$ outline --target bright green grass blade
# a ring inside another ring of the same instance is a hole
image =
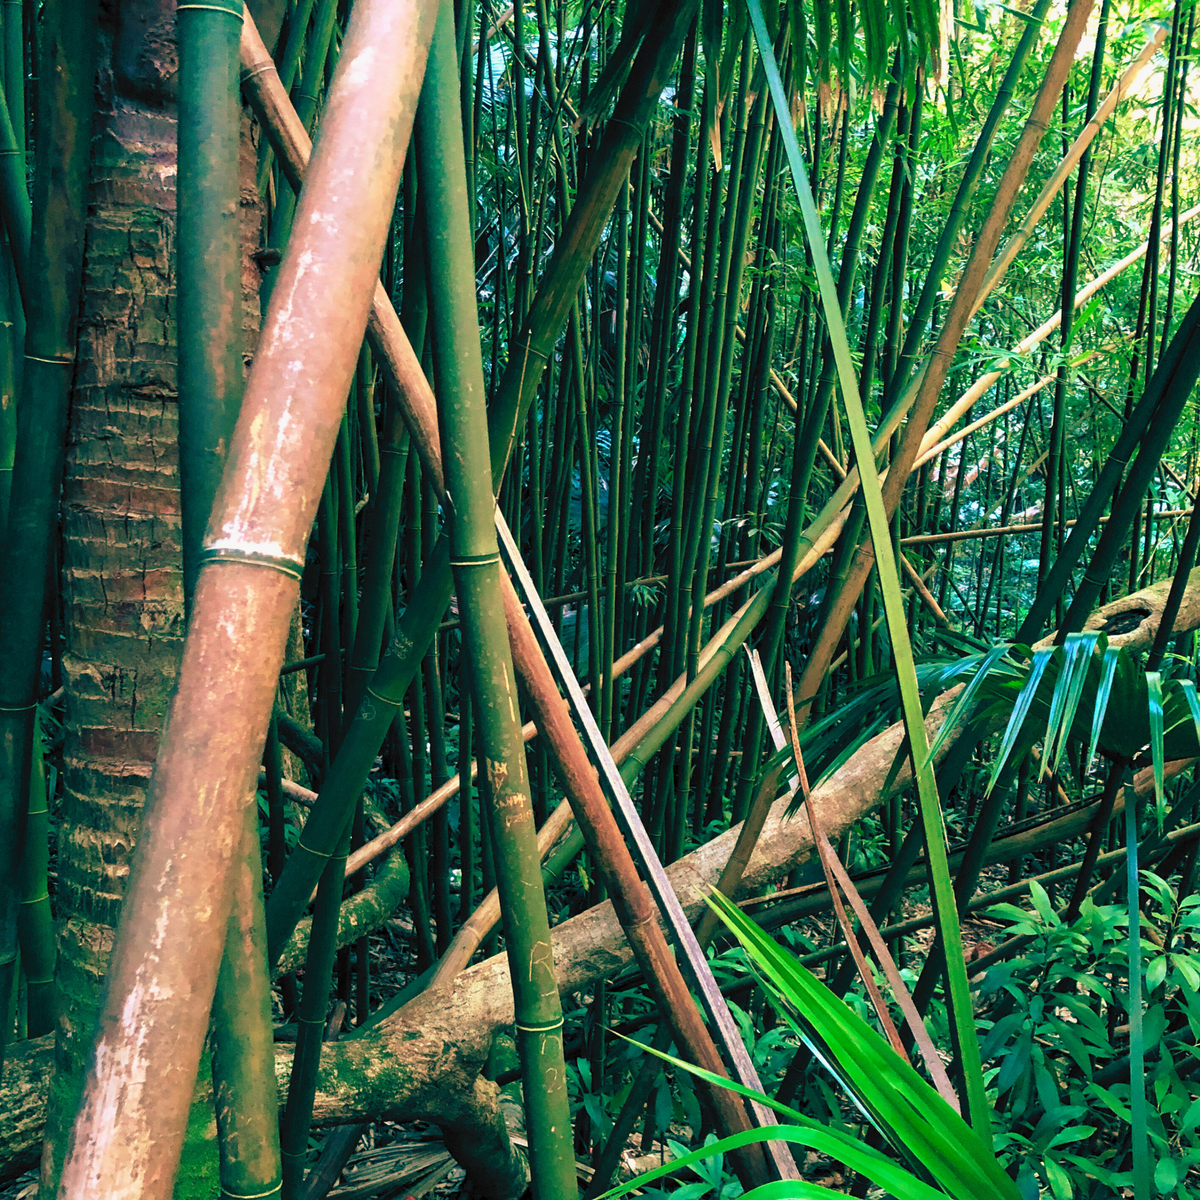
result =
[[[682,1168],[751,1144],[769,1141],[784,1141],[808,1147],[845,1163],[900,1200],[944,1200],[944,1194],[908,1173],[855,1138],[801,1117],[802,1125],[754,1129],[731,1135],[662,1165],[603,1194],[598,1200],[613,1200]],[[812,1195],[824,1200],[830,1195],[829,1191],[796,1181],[779,1181],[752,1190],[747,1196],[778,1198]],[[794,1189],[813,1187],[811,1192]],[[721,1082],[721,1077],[711,1076]]]
[[[1119,649],[1105,643],[1100,671],[1100,680],[1097,686],[1090,743],[1087,759],[1087,766],[1091,764],[1094,759],[1107,710],[1119,657]]]
[[[711,902],[767,978],[824,1045],[854,1093],[900,1149],[910,1154],[954,1195],[1018,1196],[1014,1186],[996,1162],[989,1141],[978,1135],[940,1095],[864,1021],[736,907],[719,895]]]
[[[793,1125],[778,1125],[734,1136],[763,1141],[779,1140],[782,1131],[799,1129],[807,1139],[821,1138],[825,1144],[805,1140],[805,1144],[851,1164],[844,1156],[848,1144],[859,1150],[867,1149],[859,1140],[819,1123],[735,1081],[708,1071],[668,1053],[625,1038],[660,1059],[705,1081],[766,1105],[787,1118]],[[953,1154],[950,1147],[939,1147],[926,1136],[926,1132],[909,1119],[904,1121],[904,1134],[909,1140],[899,1142],[897,1148],[907,1153],[914,1165],[924,1169],[941,1184],[945,1192],[960,1200],[976,1200],[1001,1194],[994,1191],[991,1180],[972,1170],[962,1154]],[[734,1146],[733,1138],[726,1138],[669,1165],[678,1166],[690,1161],[698,1161]],[[879,1161],[886,1163],[903,1179],[913,1179],[910,1174],[871,1150],[871,1159],[855,1168],[871,1179]],[[652,1176],[642,1176],[638,1182],[647,1183]],[[889,1129],[881,1124],[881,1132],[890,1133]],[[971,1134],[964,1122],[962,1128]]]
[[[1176,681],[1180,690],[1186,701],[1195,729],[1197,741],[1200,742],[1200,699],[1197,695],[1196,685],[1192,680],[1181,679]]]
[[[970,716],[983,685],[995,666],[1004,658],[1011,648],[1006,642],[992,648],[981,660],[971,679],[955,702],[954,706],[941,726],[928,751],[928,759],[932,761],[954,728]]]
[[[961,937],[961,931],[948,862],[945,829],[931,764],[916,672],[889,526],[838,297],[825,249],[825,241],[791,117],[789,100],[782,82],[759,0],[747,0],[753,31],[769,86],[802,214],[844,402],[876,557],[876,566],[893,652],[905,724],[911,746],[940,935],[945,952],[948,998],[956,1033],[971,1125],[990,1137],[991,1111],[986,1094]]]
[[[1052,773],[1057,774],[1070,737],[1075,718],[1088,676],[1091,662],[1099,636],[1096,632],[1069,634],[1064,645],[1066,665],[1056,687],[1048,725],[1047,741],[1043,762],[1051,763],[1051,730],[1055,730]],[[1055,708],[1061,694],[1061,706]]]
[[[1146,671],[1146,678],[1150,731],[1150,742],[1155,792],[1157,828],[1161,835],[1165,814],[1164,777],[1164,709],[1161,674],[1157,671]]]
[[[1022,733],[1024,724],[1039,688],[1043,676],[1059,647],[1046,647],[1036,651],[1026,680],[1014,704],[1012,713],[989,777],[987,788],[989,795],[994,787],[1011,753]]]

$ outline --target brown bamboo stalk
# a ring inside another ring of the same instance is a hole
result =
[[[209,529],[178,686],[153,779],[115,947],[91,1065],[69,1144],[60,1187],[61,1197],[170,1197],[230,913],[231,875],[240,842],[242,810],[254,786],[310,531],[365,327],[409,137],[433,27],[433,4],[359,0],[351,14],[308,177],[273,294]]]
[[[980,293],[1010,211],[1050,121],[1093,5],[1093,0],[1073,0],[1031,112],[1002,177],[920,381],[914,404],[883,486],[883,500],[889,519],[894,513],[918,455],[940,393]],[[849,569],[828,614],[824,628],[806,664],[799,685],[803,722],[859,595],[877,556],[870,539],[858,546]]]
[[[1017,523],[993,528],[964,530],[947,533],[920,535],[914,535],[901,539],[901,546],[934,544],[984,538],[1036,531],[1040,531],[1043,527],[1041,522],[1035,523]],[[1155,518],[1177,518],[1191,515],[1193,510],[1190,508],[1156,511]],[[1068,519],[1065,523],[1065,527],[1073,527],[1076,523],[1075,519]],[[1099,518],[1100,523],[1107,522],[1108,515]]]
[[[1081,131],[1046,182],[1017,230],[1007,239],[989,268],[977,297],[973,298],[973,311],[977,311],[1025,244],[1039,220],[1062,189],[1071,172],[1113,112],[1120,101],[1137,91],[1150,74],[1151,60],[1166,38],[1168,27],[1164,24],[1156,24],[1150,36],[1137,56],[1126,69]]]
[[[900,565],[908,575],[914,588],[937,622],[947,628],[953,628],[952,624],[943,610],[925,584],[920,575],[905,556],[900,554]]]

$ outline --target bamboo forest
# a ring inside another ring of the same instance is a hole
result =
[[[618,1200],[797,1200],[834,1194],[902,1200],[1200,1200],[1200,76],[1194,0],[0,0],[0,1200]]]

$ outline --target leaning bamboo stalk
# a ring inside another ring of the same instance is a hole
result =
[[[360,0],[351,16],[291,240],[281,265],[209,531],[176,693],[155,772],[117,936],[92,1061],[63,1168],[61,1196],[170,1196],[230,911],[230,879],[240,845],[243,807],[251,798],[309,534],[365,327],[420,86],[434,16],[429,5]]]
[[[953,532],[934,534],[914,535],[901,539],[901,546],[935,544],[980,539],[1039,531],[1043,528],[1042,522],[1035,523],[1017,523],[982,529],[961,530]],[[1192,515],[1193,509],[1169,509],[1154,512],[1155,518],[1177,518]],[[1069,519],[1063,523],[1064,528],[1073,528],[1077,523],[1077,519]],[[1105,523],[1110,519],[1106,514],[1097,519],[1099,524]]]
[[[913,468],[921,467],[967,437],[990,424],[1038,393],[1055,380],[1056,374],[1049,374],[1039,379],[1031,386],[989,412],[984,416],[937,442],[927,449],[923,448]],[[927,432],[923,445],[940,429],[947,429],[957,417],[948,412],[945,417]],[[1099,351],[1090,353],[1085,357],[1089,359],[1097,355]],[[957,404],[952,407],[951,413],[959,408]]]
[[[1010,211],[1050,120],[1092,7],[1092,0],[1074,0],[1029,116],[1007,165],[934,347],[919,380],[909,419],[883,484],[883,500],[887,514],[894,513],[920,450],[942,387],[970,318]],[[828,610],[826,623],[805,665],[798,688],[806,720],[810,704],[826,671],[854,606],[877,556],[869,541],[860,546]]]
[[[657,14],[656,34],[643,45],[598,150],[593,167],[577,197],[488,413],[493,485],[501,481],[516,434],[535,395],[542,370],[573,305],[580,279],[603,231],[622,176],[641,141],[695,8],[694,0],[681,0],[680,4]],[[268,902],[268,937],[271,955],[276,954],[303,908],[323,862],[367,776],[386,734],[448,603],[452,586],[448,548],[444,539],[435,546],[393,640],[354,719],[348,724],[342,745],[326,779],[322,795]]]
[[[1051,334],[1061,327],[1064,312],[1060,309],[1013,347],[1012,358],[1004,367],[981,376],[928,431],[926,436],[942,437],[1007,371],[1018,356],[1025,357]],[[1075,293],[1074,308],[1078,309],[1123,271],[1146,256],[1151,246],[1151,240],[1147,240]],[[1200,214],[1200,204],[1180,215],[1177,225],[1181,226]],[[1158,239],[1159,243],[1167,239],[1175,226],[1168,222],[1163,226]]]
[[[1166,24],[1156,24],[1152,33],[1138,55],[1126,69],[1074,141],[1042,188],[1017,230],[1005,241],[988,270],[973,304],[973,313],[978,310],[1024,246],[1042,216],[1062,190],[1064,184],[1081,157],[1091,144],[1120,101],[1135,93],[1149,76],[1152,57],[1161,46],[1168,32]]]

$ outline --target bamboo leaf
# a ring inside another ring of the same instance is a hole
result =
[[[1105,644],[1100,671],[1100,678],[1096,693],[1090,743],[1086,763],[1091,764],[1095,756],[1110,698],[1119,654],[1118,648]]]
[[[1046,647],[1036,651],[1026,680],[1014,704],[1012,713],[989,777],[987,788],[989,794],[995,785],[1009,757],[1022,734],[1025,722],[1045,672],[1057,651],[1058,647]]]
[[[1165,815],[1164,780],[1164,721],[1162,685],[1161,674],[1157,671],[1147,671],[1145,675],[1148,695],[1148,707],[1150,727],[1150,743],[1156,802],[1156,814],[1158,830],[1161,834]]]

